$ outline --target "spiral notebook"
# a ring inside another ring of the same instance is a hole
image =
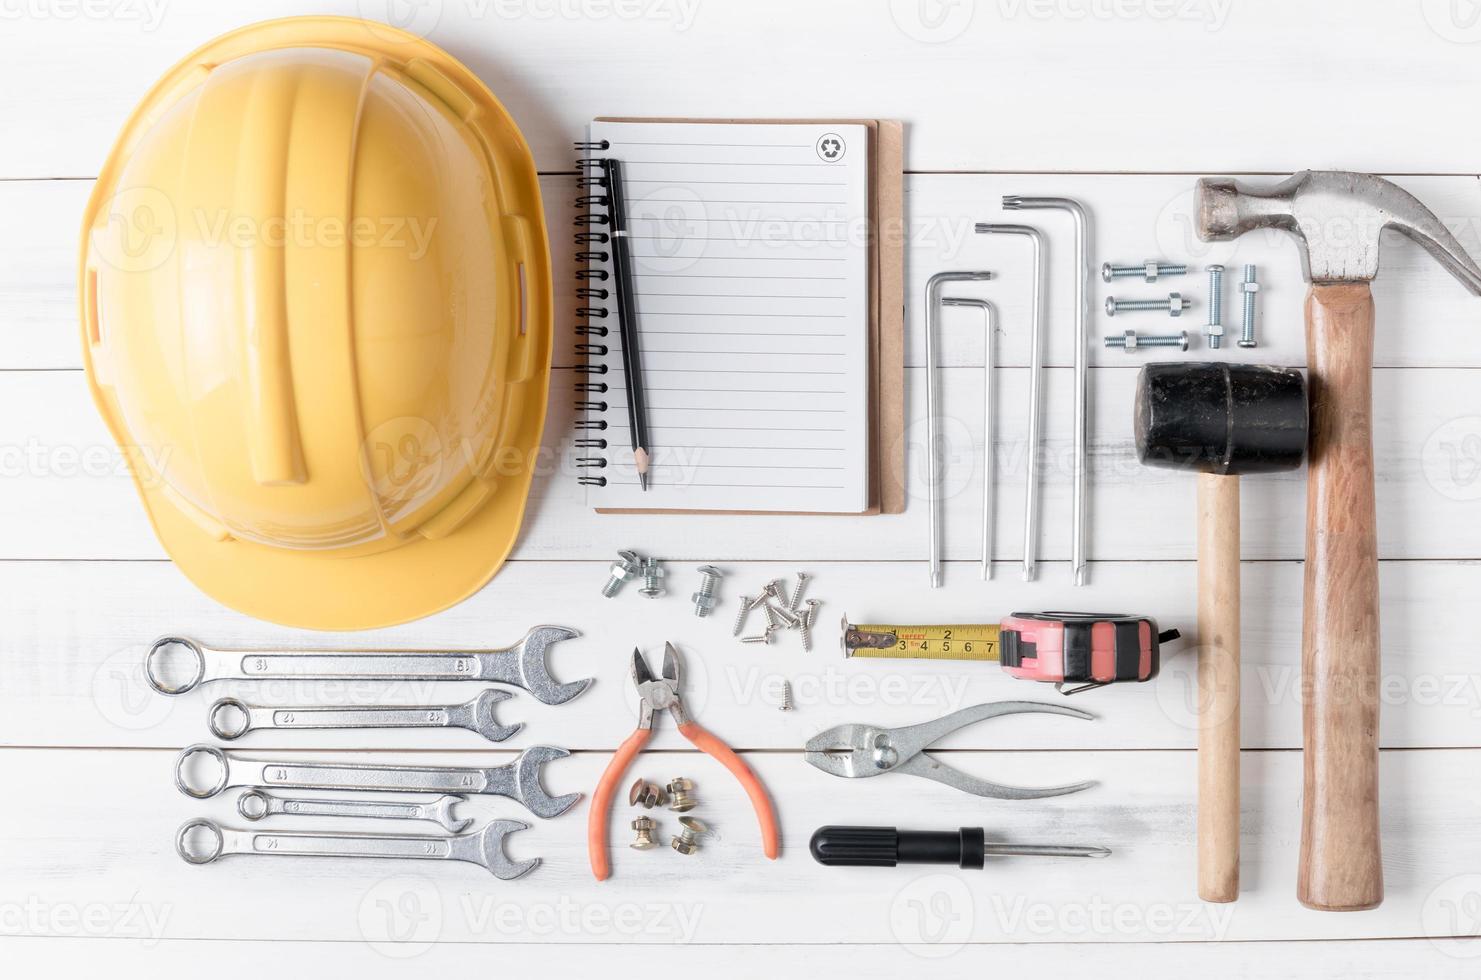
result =
[[[901,200],[899,124],[874,121],[784,121],[596,120],[584,144],[582,214],[577,235],[580,312],[579,424],[588,502],[598,510],[765,512],[860,514],[903,510],[903,277],[898,235],[879,235],[881,226],[897,229]],[[641,490],[631,451],[608,219],[598,160],[621,162],[638,352],[652,461],[647,491]]]

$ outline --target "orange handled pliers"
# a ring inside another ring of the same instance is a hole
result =
[[[651,737],[654,713],[666,709],[673,715],[681,734],[697,747],[724,765],[739,781],[750,798],[760,823],[764,854],[771,859],[778,857],[779,835],[773,807],[766,791],[750,767],[722,741],[691,720],[679,694],[682,672],[682,656],[670,642],[665,649],[662,678],[654,678],[641,652],[634,649],[632,663],[632,677],[640,698],[640,717],[637,729],[618,749],[604,773],[592,797],[588,821],[588,847],[593,872],[598,881],[609,878],[610,868],[607,851],[608,823],[612,799],[629,765]]]

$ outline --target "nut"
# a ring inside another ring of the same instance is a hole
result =
[[[652,837],[657,824],[651,817],[641,816],[631,822],[632,829],[636,832],[636,839],[628,845],[634,850],[646,850],[654,848],[658,842]]]
[[[663,788],[654,783],[639,778],[631,787],[629,797],[630,806],[641,806],[647,809],[665,805],[669,800]]]
[[[1137,349],[1137,334],[1135,330],[1130,329],[1125,331],[1124,336],[1124,346],[1126,351],[1133,351]]]
[[[1185,305],[1183,298],[1179,292],[1171,292],[1169,295],[1169,312],[1172,317],[1180,317]]]

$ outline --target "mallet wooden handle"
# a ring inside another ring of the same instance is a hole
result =
[[[1306,302],[1310,406],[1310,441],[1303,633],[1303,680],[1304,794],[1298,896],[1302,904],[1318,910],[1347,911],[1374,908],[1383,898],[1378,802],[1378,750],[1379,610],[1371,398],[1374,305],[1367,283],[1313,284]]]
[[[1232,902],[1239,892],[1240,814],[1240,500],[1238,476],[1203,473],[1198,474],[1198,706],[1198,895],[1206,902]]]

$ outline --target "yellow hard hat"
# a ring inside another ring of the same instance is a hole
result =
[[[80,275],[84,358],[93,399],[124,452],[156,533],[180,569],[205,592],[230,607],[270,621],[313,629],[362,629],[408,621],[448,607],[482,588],[506,558],[517,536],[540,445],[552,347],[550,263],[535,166],[510,115],[471,71],[429,41],[353,17],[303,17],[261,23],[220,37],[186,58],[157,84],[126,124],[98,180],[85,213]]]

